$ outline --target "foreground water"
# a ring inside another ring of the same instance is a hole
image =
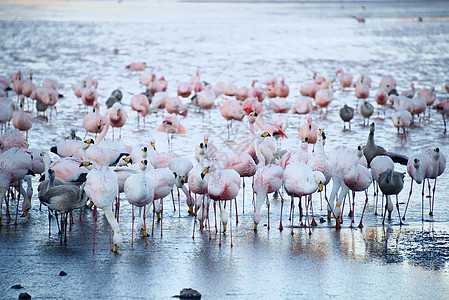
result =
[[[446,98],[444,87],[449,64],[447,2],[434,2],[430,5],[418,2],[396,3],[391,4],[382,2],[317,4],[157,3],[145,2],[73,1],[30,2],[3,2],[0,6],[0,26],[2,34],[0,69],[4,75],[20,70],[33,70],[37,83],[46,78],[56,78],[65,97],[57,103],[58,113],[50,122],[36,117],[29,138],[31,147],[47,150],[74,128],[83,136],[82,118],[84,114],[70,87],[88,76],[98,79],[99,103],[104,103],[113,89],[120,88],[124,93],[124,103],[129,104],[132,95],[144,91],[139,82],[140,73],[127,72],[123,67],[134,61],[145,61],[169,81],[169,92],[174,95],[178,81],[187,81],[200,65],[204,80],[211,82],[232,81],[238,86],[248,85],[254,78],[263,81],[268,75],[284,76],[291,89],[290,103],[299,95],[299,87],[311,78],[313,70],[330,78],[339,67],[356,75],[367,74],[372,77],[371,101],[381,77],[387,74],[395,75],[400,90],[407,90],[412,80],[418,88],[436,86],[438,101]],[[160,223],[156,223],[155,234],[147,241],[136,237],[131,249],[131,209],[124,198],[119,222],[126,242],[116,255],[110,253],[107,221],[102,216],[98,222],[96,250],[92,253],[93,227],[92,212],[75,213],[75,222],[66,242],[61,245],[54,225],[49,238],[46,210],[40,211],[37,196],[33,196],[33,208],[28,217],[19,219],[18,225],[5,225],[0,229],[1,281],[0,286],[2,298],[15,298],[24,290],[36,298],[169,298],[185,287],[196,288],[206,298],[335,298],[352,297],[361,298],[408,297],[443,298],[449,293],[448,244],[449,183],[447,171],[438,180],[435,216],[422,222],[419,187],[413,194],[405,226],[400,226],[396,215],[382,227],[381,216],[374,216],[375,204],[371,187],[363,230],[349,228],[349,219],[345,218],[342,229],[336,231],[332,223],[319,223],[312,235],[295,224],[293,237],[286,218],[283,232],[278,231],[280,203],[277,199],[271,201],[271,229],[267,231],[266,206],[262,210],[262,223],[257,232],[253,232],[252,203],[246,200],[243,215],[241,192],[239,198],[239,225],[233,219],[233,239],[234,247],[230,248],[230,232],[223,236],[223,246],[218,246],[218,236],[212,224],[212,240],[207,230],[202,234],[197,230],[192,240],[193,218],[188,216],[185,202],[181,208],[181,217],[171,209],[171,199],[165,199],[163,237],[160,237]],[[390,107],[385,118],[376,118],[376,142],[393,151],[411,155],[429,147],[439,147],[448,155],[448,137],[444,135],[441,116],[432,111],[431,118],[410,129],[405,143],[392,125]],[[233,147],[248,135],[246,122],[233,124],[233,142],[227,141],[226,123],[216,108],[204,115],[191,111],[182,121],[187,130],[186,136],[174,136],[173,151],[193,160],[193,148],[207,132],[212,141],[222,149]],[[337,111],[343,104],[356,105],[354,93],[337,90],[326,117],[314,111],[312,116],[328,135],[327,150],[342,144],[354,147],[365,144],[369,128],[362,126],[362,116],[356,115],[350,132],[344,131]],[[122,139],[131,146],[155,136],[159,151],[167,151],[166,136],[153,130],[162,120],[154,115],[147,118],[146,130],[136,130],[136,117],[128,105],[129,120],[122,132]],[[281,147],[288,149],[298,147],[297,127],[306,118],[288,114],[290,126]],[[407,175],[405,186],[399,197],[402,211],[408,195],[410,179]],[[319,196],[314,198],[315,213],[325,218],[325,210],[320,210]],[[361,218],[362,194],[356,202],[356,222]],[[363,15],[367,20],[365,24],[359,24],[349,15]],[[9,288],[19,283],[26,288],[19,291]],[[247,184],[246,199],[251,198]],[[68,276],[57,276],[64,270]],[[421,16],[425,22],[415,22]]]

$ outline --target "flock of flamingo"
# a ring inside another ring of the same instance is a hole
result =
[[[176,209],[173,191],[177,189],[178,211],[181,216],[180,200],[185,197],[189,211],[202,232],[207,227],[211,239],[210,203],[218,213],[220,220],[215,216],[215,231],[221,233],[226,231],[234,210],[238,223],[238,207],[245,209],[245,177],[251,177],[254,231],[261,221],[261,209],[264,203],[268,206],[268,229],[270,229],[270,201],[268,195],[272,193],[281,198],[279,229],[283,231],[284,191],[290,198],[289,216],[292,235],[295,221],[295,207],[299,208],[299,224],[311,233],[311,227],[317,226],[314,216],[312,196],[323,192],[329,220],[334,219],[336,228],[341,227],[345,202],[349,208],[350,228],[354,223],[355,192],[365,192],[365,202],[358,227],[363,228],[363,217],[368,200],[367,191],[372,184],[386,196],[385,205],[381,205],[381,216],[390,218],[394,207],[391,196],[396,196],[396,207],[400,224],[404,220],[412,192],[413,183],[422,184],[422,219],[424,220],[424,201],[427,181],[429,200],[429,214],[433,216],[436,184],[437,178],[445,171],[446,159],[441,149],[434,147],[409,157],[388,151],[375,143],[375,123],[370,124],[370,132],[365,145],[354,149],[342,145],[325,150],[326,134],[313,120],[312,111],[320,108],[320,115],[327,112],[327,108],[334,98],[334,85],[339,83],[344,92],[354,92],[357,99],[363,102],[354,109],[346,104],[339,112],[343,122],[350,122],[355,113],[361,113],[367,125],[375,109],[368,99],[372,81],[368,75],[362,75],[354,81],[353,75],[339,69],[331,81],[314,73],[311,81],[302,85],[293,105],[285,100],[291,92],[285,78],[268,78],[263,85],[254,80],[250,86],[237,88],[233,83],[220,82],[213,85],[200,79],[200,68],[190,79],[177,85],[177,97],[169,96],[167,79],[157,76],[152,68],[148,73],[145,62],[136,62],[125,67],[133,74],[141,72],[140,81],[147,91],[132,96],[129,105],[137,114],[139,128],[141,116],[145,130],[145,116],[164,109],[168,113],[156,130],[167,133],[167,137],[187,133],[179,118],[187,116],[189,109],[212,110],[219,106],[220,113],[228,122],[228,139],[231,139],[232,121],[247,119],[249,127],[249,137],[232,150],[221,151],[207,135],[190,150],[195,151],[196,162],[172,152],[170,146],[168,152],[157,151],[155,139],[132,146],[124,143],[121,138],[121,130],[129,118],[121,91],[116,89],[106,101],[107,111],[101,115],[97,89],[99,81],[88,77],[72,87],[74,94],[91,112],[84,116],[83,123],[86,133],[84,141],[73,133],[50,149],[37,149],[29,147],[27,136],[33,125],[33,112],[25,111],[26,99],[34,100],[37,114],[53,109],[62,95],[57,91],[58,83],[51,79],[44,80],[40,86],[35,84],[31,71],[28,78],[19,71],[0,81],[0,122],[3,126],[0,141],[0,226],[3,213],[2,204],[5,199],[7,223],[11,221],[10,204],[16,200],[16,226],[19,207],[19,197],[23,197],[22,216],[26,216],[31,207],[32,187],[32,174],[42,174],[38,189],[40,204],[48,207],[49,229],[50,234],[52,213],[61,215],[61,222],[57,222],[61,238],[74,219],[67,216],[74,210],[93,206],[95,222],[98,208],[102,210],[114,232],[112,249],[115,253],[123,243],[119,220],[120,196],[124,192],[127,202],[132,205],[132,220],[124,220],[127,224],[131,221],[133,237],[135,220],[134,207],[138,207],[139,215],[137,229],[144,237],[150,233],[146,221],[146,214],[153,210],[153,229],[155,213],[160,223],[162,236],[163,199],[171,194],[174,209]],[[378,113],[393,108],[393,126],[403,130],[404,138],[416,115],[425,119],[426,109],[433,107],[445,117],[449,114],[449,99],[434,105],[436,98],[435,87],[416,90],[412,82],[410,90],[399,93],[397,84],[392,75],[382,77],[374,100],[379,106]],[[288,125],[287,113],[307,115],[307,122],[298,127],[300,143],[296,149],[284,150],[280,145]],[[394,170],[396,162],[407,166],[407,173],[412,179],[407,205],[401,217],[397,195],[403,190],[405,174]],[[264,112],[267,108],[274,111],[270,120],[264,119]],[[326,186],[332,180],[332,192],[327,197]],[[243,203],[239,204],[236,200],[243,187]],[[112,139],[105,138],[112,127]],[[118,139],[114,131],[114,127],[120,130]],[[430,182],[431,178],[435,181],[432,192]],[[15,129],[9,128],[11,119]],[[88,134],[96,137],[86,139]],[[232,226],[230,226],[232,247]]]

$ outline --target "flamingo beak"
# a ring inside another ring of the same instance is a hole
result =
[[[318,190],[320,193],[323,189],[323,184],[320,182],[318,186]]]
[[[145,237],[147,236],[147,233],[145,229],[143,227],[140,231],[140,232],[144,238]]]
[[[112,252],[117,253],[118,251],[118,247],[119,249],[118,245],[114,245],[113,250],[112,248]]]
[[[254,223],[254,231],[257,231],[258,225],[259,224]]]

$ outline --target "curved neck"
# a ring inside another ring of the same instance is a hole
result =
[[[109,128],[110,124],[108,122],[104,127],[103,129],[95,140],[94,144],[97,145],[102,141],[103,141]]]
[[[261,152],[260,148],[260,144],[263,142],[258,139],[256,139],[255,142],[255,153],[258,160],[258,163],[256,167],[259,168],[265,165],[266,163],[265,158]]]

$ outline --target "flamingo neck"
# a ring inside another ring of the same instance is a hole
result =
[[[256,168],[259,168],[265,165],[265,158],[261,152],[260,147],[261,141],[257,140],[255,142],[255,153],[258,160],[258,165],[257,163]]]
[[[94,144],[97,145],[102,141],[103,141],[106,135],[110,125],[108,122],[104,127],[103,129],[95,140]]]

